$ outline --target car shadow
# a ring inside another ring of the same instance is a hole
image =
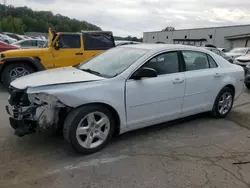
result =
[[[172,128],[172,127],[179,128],[177,127],[182,127],[184,123],[192,122],[193,121],[197,120],[206,119],[210,118],[210,117],[209,113],[201,113],[199,114],[198,114],[175,120],[154,125],[139,129],[116,136],[113,140],[115,141],[113,142],[121,142],[125,140],[130,140],[134,138],[134,137],[143,136],[148,136],[149,132],[151,134],[156,134],[161,132]]]
[[[50,152],[58,155],[68,157],[66,156],[76,157],[83,156],[74,151],[68,143],[63,139],[63,135],[59,135],[55,137],[42,133],[35,133],[37,134],[27,135],[21,139],[17,137],[14,145],[12,145],[12,150],[18,150],[25,153],[30,152],[30,154],[37,155],[41,153],[46,153]],[[180,119],[143,128],[129,132],[123,134],[118,136],[115,136],[111,142],[106,148],[99,152],[91,155],[98,156],[106,154],[114,153],[118,150],[126,149],[128,145],[132,142],[136,142],[136,139],[144,140],[151,136],[159,134],[164,131],[164,132],[174,126],[182,127],[184,122],[185,123],[199,119],[205,119],[210,118],[206,112],[201,114],[195,115]]]
[[[3,86],[4,85],[0,83],[0,92],[7,92],[8,90]]]

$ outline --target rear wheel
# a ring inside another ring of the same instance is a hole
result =
[[[77,152],[84,154],[89,154],[94,153],[100,150],[106,146],[111,139],[114,133],[115,127],[115,121],[112,114],[105,106],[99,105],[89,105],[87,106],[79,107],[70,112],[70,113],[66,119],[64,125],[64,137],[71,145]]]
[[[35,72],[35,70],[30,66],[24,63],[12,63],[8,65],[7,65],[3,71],[2,76],[3,85],[7,88],[9,87],[10,83],[14,80],[18,78]]]
[[[245,85],[249,90],[250,88],[250,83],[245,83]]]
[[[216,99],[214,105],[212,112],[211,112],[214,117],[222,118],[226,116],[231,110],[233,105],[234,97],[234,92],[231,88],[227,87],[226,87],[221,90]]]

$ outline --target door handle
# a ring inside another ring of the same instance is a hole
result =
[[[220,77],[223,76],[219,73],[215,73],[214,77]]]
[[[75,53],[75,55],[83,55],[83,53]]]
[[[184,81],[184,79],[177,78],[176,77],[173,81],[174,84],[183,83]]]

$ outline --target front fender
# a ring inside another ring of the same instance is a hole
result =
[[[59,101],[67,106],[74,108],[84,105],[92,103],[101,103],[106,104],[114,108],[118,114],[120,118],[121,124],[123,124],[126,122],[125,101],[125,80],[119,79],[112,80],[96,81],[76,83],[72,83],[52,85],[36,87],[31,87],[27,89],[27,94],[38,93],[44,93],[52,95],[58,98]]]
[[[31,63],[33,67],[35,67],[36,70],[39,71],[45,70],[45,68],[40,61],[41,60],[37,57],[6,57],[1,59],[1,62],[3,62],[2,69],[0,70],[3,70],[5,66],[9,64],[10,63],[26,62],[27,62]]]

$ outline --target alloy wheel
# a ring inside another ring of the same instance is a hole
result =
[[[233,97],[231,93],[230,92],[226,92],[222,94],[219,100],[218,106],[218,110],[220,114],[224,115],[224,114],[228,113],[228,112],[231,108],[233,101]]]
[[[23,67],[17,67],[13,69],[12,69],[9,74],[10,76],[11,81],[12,81],[18,78],[29,74],[29,71],[27,70]]]
[[[76,130],[76,135],[78,143],[84,148],[88,149],[93,148],[95,148],[101,145],[107,138],[110,131],[110,121],[109,119],[104,113],[95,111],[97,112],[92,112],[86,115],[79,123]]]

